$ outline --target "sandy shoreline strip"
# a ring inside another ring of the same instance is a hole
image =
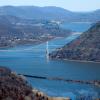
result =
[[[47,100],[72,100],[68,97],[53,97],[49,96],[42,92],[36,89],[34,89],[32,90],[34,94],[38,94],[38,96],[42,96],[43,98],[43,96],[47,98],[49,99]]]

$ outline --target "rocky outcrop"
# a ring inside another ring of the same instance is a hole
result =
[[[16,74],[12,72],[11,71],[11,70],[5,67],[0,67],[0,100],[45,100],[49,99],[45,96],[40,95],[37,93],[35,93],[31,90],[33,90],[32,88],[23,77]]]
[[[61,59],[74,60],[87,61],[91,61],[100,62],[100,22],[97,23],[90,28],[89,30],[85,32],[79,37],[68,44],[67,44],[63,47],[58,49],[50,54],[50,58],[53,59]]]
[[[48,96],[44,93],[38,90],[31,87],[22,75],[18,75],[10,70],[9,68],[5,67],[0,67],[0,100],[70,100],[70,98],[56,97],[50,97]]]

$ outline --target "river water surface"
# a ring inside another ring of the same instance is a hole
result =
[[[18,46],[16,47],[0,50],[0,65],[2,66],[6,66],[10,68],[18,73],[25,74],[41,76],[54,77],[59,77],[67,79],[84,80],[100,80],[100,64],[98,63],[84,63],[80,62],[62,61],[58,60],[60,61],[54,60],[56,61],[49,60],[47,59],[46,54],[46,43],[42,43],[44,44],[34,45]],[[36,79],[32,79],[28,78],[29,83],[33,85],[32,86],[42,91],[51,96],[59,96],[70,97],[74,100],[75,97],[81,95],[89,95],[95,97],[100,97],[100,88],[90,85],[77,84],[73,83],[68,83],[60,81],[53,81]],[[79,36],[79,34],[74,34],[67,38],[59,38],[49,41],[48,46],[49,44],[49,50],[50,52],[58,48],[71,41]]]

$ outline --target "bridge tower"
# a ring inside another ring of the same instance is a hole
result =
[[[48,40],[46,43],[46,56],[48,62],[49,59],[49,51]]]

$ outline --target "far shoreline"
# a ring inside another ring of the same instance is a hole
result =
[[[33,44],[33,46],[42,44],[48,42],[46,41],[50,41],[58,39],[66,38],[68,37],[55,37],[51,38],[45,41],[37,42],[33,43],[29,43],[21,44],[23,43],[19,44],[13,45],[4,46],[0,47],[0,51],[1,51],[12,48],[19,46],[32,46]]]
[[[35,45],[39,45],[48,41],[50,41],[54,39],[56,39],[56,37],[49,39],[45,41],[38,42],[32,43],[24,43],[26,44],[22,43],[14,45],[11,45],[0,47],[0,51],[3,50],[4,50],[15,47],[20,46],[26,46]]]

